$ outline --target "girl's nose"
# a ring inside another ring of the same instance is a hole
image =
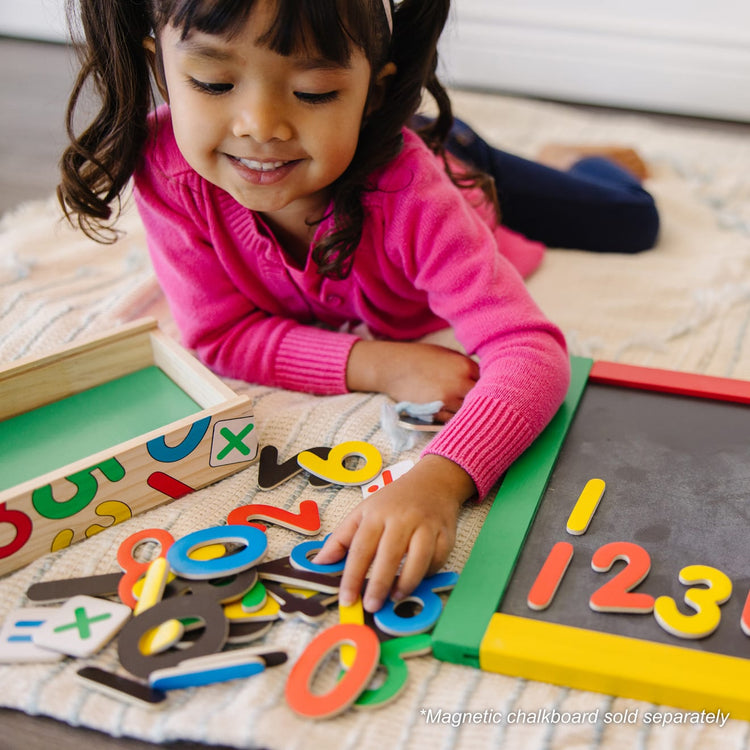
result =
[[[286,141],[291,139],[293,134],[293,128],[281,105],[273,96],[260,95],[248,97],[241,102],[234,116],[233,134],[238,137],[249,137],[260,144],[274,140]]]

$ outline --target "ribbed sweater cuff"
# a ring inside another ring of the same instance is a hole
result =
[[[440,455],[453,461],[463,468],[472,478],[477,488],[479,500],[484,498],[499,478],[523,451],[533,442],[536,434],[525,419],[516,411],[506,406],[500,408],[496,399],[480,396],[466,401],[457,413],[423,450],[422,455],[431,454]]]
[[[336,332],[300,325],[290,330],[284,337],[278,349],[275,364],[275,378],[277,386],[290,390],[305,391],[323,395],[334,395],[348,392],[346,381],[346,368],[351,348],[360,339],[356,335]]]

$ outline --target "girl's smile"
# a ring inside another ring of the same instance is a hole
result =
[[[353,46],[348,62],[342,65],[319,57],[314,50],[301,49],[288,56],[278,54],[260,41],[273,22],[274,3],[258,3],[239,32],[228,36],[213,35],[193,30],[185,39],[177,28],[167,25],[160,34],[159,45],[163,62],[165,87],[179,150],[190,166],[206,179],[228,192],[242,205],[264,215],[272,224],[300,237],[309,233],[309,222],[322,218],[329,201],[329,186],[345,172],[356,150],[371,81],[371,69],[364,52]]]
[[[279,161],[267,161],[227,156],[233,162],[239,175],[250,183],[257,185],[272,185],[287,177],[292,170],[299,164],[302,160]]]

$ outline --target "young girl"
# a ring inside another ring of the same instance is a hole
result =
[[[134,173],[136,195],[155,269],[185,343],[218,373],[259,383],[323,394],[368,390],[411,402],[442,401],[439,419],[445,423],[411,471],[359,505],[333,533],[317,559],[327,563],[348,555],[339,596],[350,604],[364,588],[364,607],[376,611],[389,594],[399,600],[444,562],[453,544],[460,505],[473,496],[482,497],[553,416],[566,392],[569,369],[563,334],[542,315],[527,293],[518,270],[528,274],[539,261],[543,248],[500,226],[477,176],[444,159],[440,148],[451,122],[450,103],[435,76],[436,44],[448,14],[447,0],[320,0],[80,0],[88,54],[68,111],[70,124],[83,84],[92,81],[103,100],[101,112],[65,153],[59,194],[68,215],[93,236],[106,240],[111,207]],[[432,149],[405,125],[418,108],[425,88],[435,96],[440,114],[423,134]],[[455,351],[418,342],[422,336],[448,326],[479,363]],[[151,74],[167,103],[152,112]],[[366,341],[350,331],[363,323],[372,335]]]

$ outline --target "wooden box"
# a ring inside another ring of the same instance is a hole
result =
[[[158,330],[156,322],[150,319],[129,324],[110,334],[66,348],[43,358],[28,358],[0,369],[0,574],[7,573],[48,552],[63,548],[168,500],[175,499],[249,466],[258,456],[258,440],[249,397],[237,395],[182,348]]]

